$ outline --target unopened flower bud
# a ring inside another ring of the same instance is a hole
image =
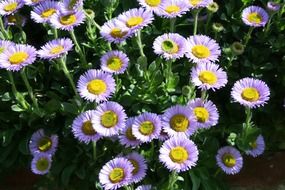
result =
[[[222,24],[220,23],[213,23],[212,27],[215,32],[220,32],[224,30],[224,28]]]
[[[231,46],[231,50],[234,55],[240,55],[244,53],[244,45],[239,42],[234,42]]]
[[[210,3],[207,7],[207,10],[212,13],[214,13],[218,11],[219,7],[219,5],[215,2]]]

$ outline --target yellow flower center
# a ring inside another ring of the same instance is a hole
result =
[[[53,47],[50,51],[51,54],[57,54],[61,53],[64,49],[65,48],[61,45],[56,45],[58,46]]]
[[[199,77],[198,75],[200,81],[203,83],[204,83],[208,84],[213,85],[217,82],[217,78],[216,74],[210,71],[202,71],[201,73],[200,71]]]
[[[175,115],[171,118],[170,123],[171,128],[177,132],[184,132],[188,129],[189,125],[189,121],[184,115],[180,114],[177,114]]]
[[[137,140],[135,136],[133,135],[132,131],[132,127],[129,127],[126,131],[126,133],[125,134],[128,140],[133,141]]]
[[[153,133],[153,132],[155,128],[152,122],[150,121],[144,121],[146,122],[142,122],[139,129],[140,133],[147,136]]]
[[[195,45],[192,49],[192,54],[196,57],[200,59],[208,58],[211,54],[211,53],[208,47],[207,47],[203,45]]]
[[[42,12],[41,15],[42,18],[48,18],[54,14],[55,12],[56,14],[56,9],[50,8],[51,9],[47,9]]]
[[[179,47],[178,47],[177,43],[173,42],[175,41],[170,40],[166,40],[162,42],[162,47],[163,51],[164,51],[170,54],[174,54],[178,52],[179,51]]]
[[[255,140],[254,142],[250,142],[249,144],[252,149],[256,149],[257,148],[257,144]]]
[[[26,61],[29,56],[26,52],[22,51],[20,52],[16,52],[12,54],[9,58],[9,62],[12,64],[20,64],[25,61]]]
[[[77,20],[76,16],[74,14],[71,14],[63,16],[60,18],[60,23],[63,25],[70,25],[74,24]]]
[[[3,10],[7,12],[11,12],[15,10],[16,10],[17,6],[18,6],[17,2],[14,2],[10,3],[6,5],[5,5],[3,9],[5,9]]]
[[[188,154],[187,150],[184,147],[178,146],[172,149],[171,150],[169,154],[169,156],[173,162],[181,164],[181,163],[185,162],[188,158]]]
[[[15,15],[9,15],[7,18],[9,23],[17,23],[17,19]]]
[[[258,24],[262,22],[262,17],[259,13],[255,12],[251,13],[247,16],[247,18],[249,22]]]
[[[113,28],[110,33],[111,36],[115,38],[123,38],[127,33],[128,32],[124,32],[119,28]]]
[[[86,135],[95,135],[96,133],[96,132],[92,126],[92,124],[90,120],[86,121],[85,121],[82,126],[82,132]]]
[[[165,10],[166,12],[170,14],[179,12],[180,11],[180,7],[176,5],[170,5],[166,7]]]
[[[124,178],[125,176],[123,168],[115,168],[110,172],[109,176],[109,180],[113,183],[116,183],[121,182]]]
[[[41,159],[37,160],[36,165],[37,170],[42,171],[46,171],[48,169],[49,165],[50,164],[48,159],[43,157],[44,158],[39,158]]]
[[[43,138],[39,140],[38,145],[38,149],[43,152],[45,152],[49,150],[50,150],[50,149],[52,146],[52,142],[50,138],[48,137],[43,137]]]
[[[228,167],[232,167],[235,166],[236,162],[236,160],[234,156],[230,154],[227,153],[223,155],[222,160],[224,164]]]
[[[137,174],[139,170],[139,165],[137,161],[132,159],[129,159],[129,160],[132,164],[134,168],[132,172],[133,175]]]
[[[253,88],[249,87],[251,88],[246,88],[243,90],[241,95],[243,99],[248,101],[250,102],[254,102],[258,100],[259,98],[259,93],[256,88]]]
[[[202,0],[189,0],[190,4],[193,6],[197,6]]]
[[[208,110],[203,107],[197,107],[194,109],[194,113],[198,121],[198,122],[205,123],[209,118],[209,114]]]
[[[150,6],[153,7],[154,7],[158,6],[161,2],[161,0],[145,0],[145,3]]]
[[[38,3],[40,1],[38,0],[32,0],[33,3]]]
[[[101,124],[106,128],[111,128],[115,126],[118,122],[118,116],[115,112],[111,111],[106,111],[106,113],[105,111],[101,117]]]
[[[109,58],[107,62],[107,67],[112,70],[115,71],[117,71],[121,69],[122,68],[122,64],[123,64],[120,58],[115,56],[110,58]]]
[[[107,88],[107,86],[105,82],[103,80],[99,79],[93,79],[95,80],[91,80],[87,85],[87,88],[88,92],[89,92],[95,95],[99,95],[105,92],[106,92]]]
[[[142,17],[133,17],[131,18],[127,21],[126,25],[130,28],[134,27],[142,23],[144,20]]]

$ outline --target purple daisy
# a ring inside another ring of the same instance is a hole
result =
[[[188,11],[189,11],[189,6],[185,0],[167,0],[169,1],[165,1],[161,4],[160,9],[157,13],[159,16],[167,18],[171,18],[180,17]]]
[[[45,1],[47,0],[23,0],[23,1],[26,5],[31,6],[38,4],[41,2]]]
[[[182,36],[178,34],[174,33],[169,33],[160,36],[156,38],[153,44],[153,48],[155,53],[159,55],[161,55],[166,59],[176,59],[181,58],[184,56],[186,49],[186,39]]]
[[[31,165],[31,169],[34,174],[43,175],[48,173],[51,167],[52,161],[51,155],[35,155],[33,159],[32,160]]]
[[[58,136],[54,134],[55,135],[48,136],[45,134],[43,129],[40,129],[33,133],[29,142],[29,147],[31,154],[36,155],[51,155],[51,156],[55,154],[58,144]]]
[[[195,9],[207,7],[209,4],[213,3],[213,0],[185,0],[189,2],[189,5],[191,9]]]
[[[97,106],[97,107],[93,116],[92,121],[94,128],[97,132],[103,136],[108,137],[115,135],[118,135],[121,130],[125,128],[127,115],[125,113],[124,109],[119,103],[110,101],[109,102],[105,102]]]
[[[26,17],[19,14],[12,14],[10,15],[6,15],[8,16],[4,17],[4,23],[5,27],[12,26],[19,26],[23,27],[26,23],[27,19]]]
[[[240,153],[236,148],[230,146],[226,146],[219,149],[217,154],[216,157],[217,165],[227,174],[231,175],[239,173],[243,165],[243,159]]]
[[[133,134],[132,130],[132,126],[134,122],[135,118],[133,117],[129,118],[128,118],[126,122],[126,126],[123,130],[122,128],[121,136],[120,134],[119,139],[120,144],[121,144],[126,147],[134,147],[132,148],[139,146],[141,143],[142,142],[138,140]]]
[[[131,31],[125,24],[121,22],[117,19],[112,19],[108,21],[101,27],[100,33],[103,38],[107,41],[111,43],[113,42],[116,43],[120,43],[126,40],[127,38],[132,36],[133,34]]]
[[[267,2],[267,9],[270,11],[274,12],[279,11],[281,6],[279,5],[281,4],[274,2],[271,1]]]
[[[98,104],[98,102],[107,101],[108,97],[109,99],[115,91],[116,85],[115,81],[112,75],[100,70],[98,70],[92,69],[87,71],[82,75],[80,77],[77,86],[78,91],[81,97],[87,100],[92,102],[96,101]]]
[[[159,159],[161,163],[162,163],[171,171],[181,172],[186,171],[190,169],[195,166],[198,160],[198,154],[199,154],[197,146],[193,143],[190,139],[176,136],[171,138],[163,143],[163,144],[159,151]]]
[[[252,78],[243,78],[236,82],[233,87],[231,93],[231,95],[235,102],[239,102],[242,105],[251,108],[262,106],[267,103],[268,99],[269,101],[270,92],[269,88],[266,83],[261,80]]]
[[[134,168],[132,164],[128,159],[119,157],[121,158],[116,158],[106,163],[100,171],[99,174],[99,179],[100,183],[104,188],[106,190],[115,190],[121,187],[129,184],[131,179],[132,179],[132,172]]]
[[[83,0],[63,0],[63,2],[59,2],[60,7],[60,11],[63,13],[68,13],[75,12],[79,10],[83,9]]]
[[[162,124],[164,132],[167,133],[170,137],[177,136],[184,136],[188,137],[193,134],[194,134],[197,128],[196,129],[196,124],[193,122],[195,118],[190,108],[185,106],[180,105],[176,105],[167,109],[162,116]]]
[[[59,7],[58,2],[49,0],[42,2],[38,5],[33,8],[33,11],[31,11],[31,18],[37,23],[46,23],[50,21],[51,17],[57,13],[59,9]]]
[[[15,43],[11,41],[5,40],[0,40],[0,54],[1,54],[11,46],[15,46]]]
[[[72,41],[68,38],[59,38],[61,39],[56,39],[46,43],[45,45],[41,47],[41,49],[37,52],[39,57],[45,59],[51,60],[57,58],[59,58],[66,54],[69,51],[72,49],[73,45]]]
[[[132,130],[133,134],[136,138],[142,142],[149,142],[156,138],[160,135],[161,129],[161,120],[159,116],[157,114],[151,113],[145,112],[147,113],[143,113],[135,118],[134,122],[132,126]]]
[[[200,98],[195,98],[197,99],[192,100],[188,105],[194,113],[195,117],[194,121],[197,122],[197,127],[200,128],[210,128],[211,126],[215,126],[218,122],[219,116],[217,108],[213,102],[209,100],[204,100]]]
[[[94,141],[98,141],[101,137],[95,130],[92,124],[92,119],[95,114],[95,111],[93,110],[89,110],[87,111],[82,113],[74,119],[73,123],[72,124],[72,131],[74,135],[80,142],[85,142],[83,143],[87,144]]]
[[[257,6],[250,6],[246,8],[242,11],[242,19],[245,24],[254,27],[264,27],[268,21],[269,19],[268,13],[262,8]]]
[[[22,0],[4,0],[0,2],[0,15],[5,16],[5,15],[9,15],[15,13],[16,11],[24,6],[24,4]]]
[[[103,55],[100,60],[101,64],[101,69],[104,71],[115,74],[120,74],[124,73],[127,68],[129,63],[129,59],[127,55],[124,52],[115,50],[116,51],[110,51]]]
[[[191,80],[194,84],[196,86],[200,89],[203,90],[210,90],[210,89],[214,91],[223,87],[227,84],[228,80],[227,79],[227,73],[220,68],[219,67],[217,64],[211,63],[207,63],[203,64],[199,64],[195,67],[192,68],[191,75]]]
[[[161,4],[165,2],[167,0],[138,0],[139,4],[147,10],[152,12],[157,13],[159,11]]]
[[[135,190],[151,190],[152,188],[152,186],[150,185],[140,185],[142,186],[138,186]]]
[[[74,27],[78,26],[83,23],[85,19],[85,15],[83,11],[82,10],[78,10],[78,11],[70,13],[61,13],[59,12],[50,17],[50,22],[52,26],[58,29],[65,30],[69,31],[74,29]]]
[[[255,141],[251,143],[250,144],[251,149],[246,151],[246,154],[251,156],[255,157],[259,156],[264,153],[265,149],[265,143],[264,139],[262,135],[259,135]]]
[[[207,36],[203,35],[193,35],[195,36],[190,36],[187,40],[187,48],[186,57],[190,58],[189,59],[195,63],[199,64],[200,63],[205,63],[216,62],[221,54],[221,52],[219,44],[214,40]]]
[[[36,49],[29,45],[17,44],[13,46],[9,46],[4,52],[0,54],[0,68],[2,68],[13,71],[18,71],[22,69],[24,67],[33,63],[36,59]]]
[[[131,9],[128,11],[124,12],[117,17],[119,21],[120,21],[126,25],[132,32],[133,33],[138,30],[150,24],[151,24],[154,19],[152,12],[149,11],[142,8],[133,8],[135,9]]]
[[[143,179],[146,175],[146,173],[147,167],[145,158],[143,156],[136,152],[129,153],[126,157],[132,164],[134,168],[134,170],[132,172],[132,177],[131,181],[135,183],[137,183]]]

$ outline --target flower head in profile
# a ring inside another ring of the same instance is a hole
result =
[[[270,11],[274,12],[279,11],[281,6],[279,5],[281,4],[272,1],[268,1],[270,2],[267,2],[267,9]]]
[[[83,11],[81,10],[77,10],[79,11],[73,12],[63,13],[59,12],[55,14],[51,17],[50,22],[52,26],[58,29],[65,30],[69,31],[74,29],[74,27],[76,27],[80,25],[84,22],[85,18],[85,15]]]
[[[264,153],[265,149],[265,143],[264,139],[262,135],[259,135],[256,140],[252,142],[249,144],[251,148],[252,149],[247,150],[246,153],[248,155],[255,157],[259,156]]]
[[[34,174],[43,175],[48,173],[51,167],[52,161],[51,155],[35,155],[31,163],[31,169]]]
[[[264,27],[268,21],[269,19],[268,13],[262,8],[257,6],[250,6],[246,8],[242,11],[242,19],[245,24],[254,27]]]
[[[18,26],[22,27],[25,26],[27,19],[26,17],[20,14],[16,13],[17,14],[11,14],[4,17],[4,23],[5,27],[12,26]]]
[[[29,6],[33,6],[40,3],[44,1],[47,1],[45,0],[23,0],[25,4]]]
[[[107,101],[108,97],[109,99],[115,91],[116,84],[114,79],[111,74],[105,72],[100,70],[92,69],[87,71],[82,75],[80,77],[77,86],[78,91],[81,97],[89,101],[94,102],[98,102]]]
[[[100,60],[101,64],[101,69],[104,71],[114,74],[120,74],[124,73],[127,68],[129,63],[129,59],[127,55],[124,52],[116,50],[114,51],[110,51],[103,55]]]
[[[180,137],[176,136],[171,138],[163,143],[163,144],[159,151],[159,160],[171,171],[181,172],[186,171],[190,169],[195,166],[198,160],[198,156],[199,152],[197,147],[192,141],[185,137]]]
[[[5,16],[5,15],[9,15],[15,13],[16,11],[24,6],[24,2],[21,0],[4,0],[0,2],[0,15]]]
[[[191,9],[195,9],[207,7],[209,4],[213,3],[213,0],[185,0],[188,1],[189,5]]]
[[[31,18],[37,23],[46,23],[50,21],[51,17],[59,11],[59,7],[58,2],[49,0],[47,0],[40,3],[32,9],[34,10],[32,11],[31,12]]]
[[[216,157],[217,165],[227,174],[231,175],[239,173],[243,166],[243,159],[240,153],[236,148],[230,146],[226,146],[219,149],[217,154]]]
[[[242,105],[250,108],[254,108],[262,106],[267,103],[268,99],[269,101],[270,92],[269,88],[266,83],[261,80],[252,78],[243,78],[235,83],[232,89],[231,94],[231,95],[235,102],[238,102]]]
[[[134,168],[134,170],[132,172],[132,177],[131,181],[134,181],[132,182],[137,183],[143,179],[146,175],[146,173],[147,167],[145,158],[143,156],[136,152],[129,153],[126,157],[132,164]]]
[[[66,13],[75,12],[79,10],[82,10],[83,8],[83,0],[64,0],[61,2],[59,2],[60,10],[62,13]]]

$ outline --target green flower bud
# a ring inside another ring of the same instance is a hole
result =
[[[244,53],[244,45],[239,42],[234,42],[231,46],[231,50],[234,55],[240,55]]]
[[[219,7],[219,5],[215,2],[212,3],[207,6],[207,10],[212,13],[216,13],[218,11]]]
[[[95,18],[95,14],[93,10],[89,9],[85,9],[85,14],[89,19],[93,20]]]
[[[224,28],[222,24],[220,23],[213,23],[212,27],[215,32],[220,32],[224,30]]]
[[[182,87],[182,94],[185,96],[189,96],[190,93],[191,95],[192,91],[192,90],[190,86],[189,86],[186,85]]]

